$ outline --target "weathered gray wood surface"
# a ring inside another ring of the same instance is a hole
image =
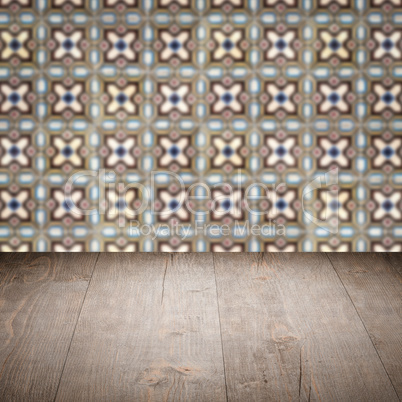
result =
[[[192,254],[116,254],[101,254],[76,331],[59,390],[58,400],[73,401],[88,400],[99,401],[168,400],[193,401],[197,400],[220,401],[226,400],[223,362],[212,255]]]
[[[343,286],[325,254],[250,254],[235,255],[215,255],[216,272],[227,385],[229,400],[243,401],[248,400],[314,400],[393,401],[398,399],[374,347]]]
[[[197,400],[201,401],[294,400],[359,400],[391,401],[401,399],[401,271],[402,254],[299,253],[165,254],[98,253],[90,254],[4,254],[0,255],[0,401],[88,400],[93,401]]]
[[[354,305],[364,324],[400,399],[402,400],[402,311],[402,277],[390,265],[386,255],[379,253],[349,253],[345,255],[339,255],[335,253],[328,255],[344,285]]]
[[[28,253],[11,254],[3,253],[0,259],[0,401],[53,401],[55,396],[76,324],[98,253],[85,253],[72,255],[51,253],[42,254]]]
[[[387,254],[383,254],[384,258],[388,260],[387,261],[402,275],[402,253],[385,253]]]

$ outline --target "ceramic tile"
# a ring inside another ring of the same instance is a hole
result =
[[[402,0],[372,0],[365,2],[347,0],[92,0],[0,0],[0,249],[28,251],[402,251]]]

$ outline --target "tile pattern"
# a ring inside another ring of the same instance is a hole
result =
[[[402,0],[27,0],[0,0],[0,250],[78,251],[402,251]],[[78,216],[64,196],[64,187],[70,176],[85,169],[95,171],[94,176],[76,176],[70,199],[85,210],[100,206],[96,212]],[[126,223],[134,218],[139,226],[169,224],[170,230],[148,236]],[[338,216],[338,231],[331,232],[311,221],[303,210],[332,224],[331,215]],[[254,235],[240,229],[244,223],[265,225],[272,222],[272,229]],[[230,235],[218,234],[210,228],[196,232],[196,222],[208,225],[228,225]],[[130,211],[141,207],[140,195],[147,190],[155,211],[149,207],[135,216]],[[208,214],[211,203],[206,188],[193,183],[206,183],[219,206]],[[307,194],[305,189],[320,179],[332,192],[322,186]],[[339,171],[338,182],[325,181],[331,168]],[[192,227],[187,236],[171,228],[176,224]],[[124,201],[116,183],[130,186]],[[263,200],[264,186],[279,190]],[[169,172],[179,175],[185,185],[184,191]],[[243,207],[245,193],[250,194],[250,211]],[[278,225],[286,226],[286,237],[278,233]],[[262,183],[247,193],[250,183]],[[185,199],[188,207],[175,208]],[[234,186],[232,193],[221,182]]]

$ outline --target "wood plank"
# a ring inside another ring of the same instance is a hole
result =
[[[402,400],[402,317],[401,313],[402,303],[402,277],[390,266],[386,255],[382,253],[348,253],[343,255],[334,253],[328,255],[344,285],[367,330],[400,399]]]
[[[0,400],[5,401],[27,400],[48,401],[54,400],[68,350],[96,259],[98,254],[82,253],[77,254],[53,253],[3,253],[0,257]]]
[[[336,273],[325,255],[308,253],[287,253],[243,254],[215,254],[215,262],[225,365],[228,399],[238,401],[253,400],[257,401],[274,400],[354,400],[397,401],[397,396],[365,329]]]
[[[402,275],[402,253],[398,253],[394,252],[395,253],[383,253],[384,256],[391,265],[396,269],[398,273]]]
[[[212,256],[203,254],[150,254],[102,253],[97,264],[76,330],[57,397],[61,401],[109,401],[178,400],[219,401],[226,400],[224,373],[215,282]]]

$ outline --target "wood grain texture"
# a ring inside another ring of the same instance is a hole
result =
[[[402,277],[390,266],[387,256],[381,253],[348,253],[344,255],[333,253],[328,255],[344,285],[354,305],[364,324],[401,401],[402,399],[402,317],[401,313],[402,303]]]
[[[402,253],[383,253],[384,258],[396,269],[398,273],[402,275]]]
[[[203,254],[148,254],[102,253],[98,261],[74,337],[57,397],[59,401],[190,401],[226,401],[224,372],[219,325],[219,319],[212,256]]]
[[[232,401],[300,400],[383,401],[397,401],[398,398],[364,327],[336,273],[325,255],[304,253],[252,254],[214,254],[215,262],[228,397]]]
[[[57,254],[21,253],[1,253],[0,258],[0,401],[50,401],[54,400],[70,343],[97,256],[97,254],[84,253],[69,255],[62,253]]]

